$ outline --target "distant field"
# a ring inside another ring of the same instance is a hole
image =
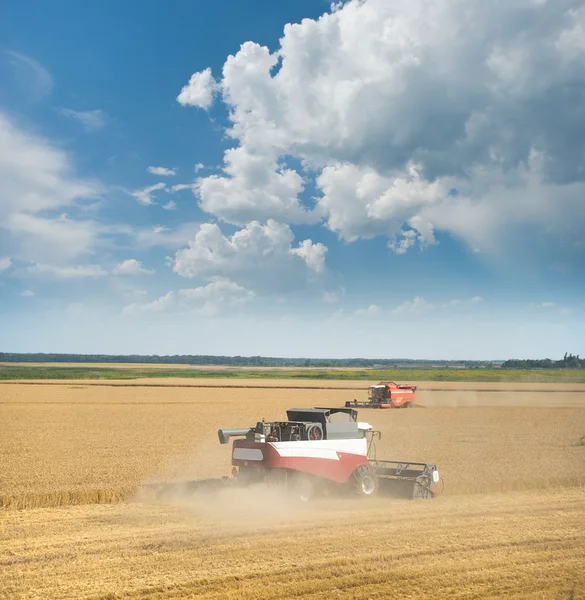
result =
[[[415,381],[488,382],[530,382],[543,383],[550,382],[585,383],[585,369],[519,370],[495,369],[374,369],[330,368],[266,368],[179,366],[157,365],[132,365],[124,364],[104,366],[91,366],[83,364],[38,364],[32,365],[0,363],[0,380],[81,380],[85,379],[102,380],[131,380],[144,378],[239,379],[262,379],[365,380],[395,380],[400,382]]]

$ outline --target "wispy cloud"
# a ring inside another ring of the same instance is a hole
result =
[[[186,222],[173,229],[160,225],[156,225],[150,228],[141,229],[130,233],[133,245],[142,248],[164,247],[174,249],[186,244],[190,240],[200,227],[200,223],[194,222]]]
[[[160,190],[166,189],[166,184],[160,181],[159,183],[128,193],[132,196],[140,203],[144,205],[151,205],[156,203],[152,200],[153,192]]]
[[[420,315],[435,310],[457,310],[477,306],[485,301],[481,296],[477,296],[467,299],[454,298],[447,302],[441,304],[428,301],[422,297],[417,296],[414,299],[403,302],[394,308],[391,313],[401,315],[416,314]]]
[[[166,210],[175,210],[177,205],[176,206],[176,202],[172,200],[170,200],[167,204],[163,205],[163,207],[162,208]]]
[[[570,308],[551,301],[546,301],[542,302],[532,302],[528,304],[529,308],[535,309],[543,312],[550,315],[558,314],[559,315],[566,316],[572,314],[573,310]]]
[[[382,313],[382,309],[377,305],[373,304],[365,308],[356,310],[354,313],[355,316],[364,317],[374,317],[379,315]]]
[[[55,278],[67,279],[88,278],[94,278],[106,276],[109,273],[99,265],[64,266],[56,266],[37,263],[27,268],[28,274],[45,276]]]
[[[329,304],[333,304],[338,302],[339,300],[339,296],[337,293],[333,292],[324,292],[322,298],[323,302]]]
[[[451,300],[447,303],[442,306],[445,308],[471,306],[480,304],[485,300],[480,296],[475,296],[469,299],[465,300],[456,298]]]
[[[35,293],[33,291],[29,290],[22,290],[24,291],[20,292],[20,296],[25,297],[31,297],[35,296]]]
[[[78,111],[67,108],[61,108],[57,110],[61,115],[79,122],[88,132],[94,132],[103,128],[107,122],[107,116],[101,109],[86,111]]]
[[[15,51],[5,51],[8,62],[18,74],[24,74],[28,84],[29,91],[39,100],[46,97],[52,92],[53,86],[53,79],[49,72],[36,60],[29,56]]]
[[[163,167],[149,166],[147,170],[148,170],[149,173],[160,176],[172,176],[176,175],[176,170],[174,169],[167,168]]]
[[[134,315],[146,312],[162,312],[166,310],[174,304],[174,292],[171,291],[166,294],[151,302],[147,303],[133,303],[124,307],[122,313],[125,315]]]
[[[423,298],[417,296],[411,301],[406,301],[402,303],[391,311],[395,314],[418,314],[426,312],[433,309],[434,305]]]
[[[188,189],[195,189],[196,185],[196,184],[191,183],[193,184],[179,184],[172,186],[171,190],[173,193],[181,191]]]
[[[95,202],[104,191],[99,182],[79,179],[75,174],[71,157],[49,140],[21,129],[0,110],[0,238],[12,258],[34,262],[68,262],[67,258],[90,251],[98,234],[99,224],[93,220],[80,218],[80,212],[88,208],[88,202]],[[70,211],[76,213],[76,218],[69,218],[65,215],[57,216],[58,211]]]
[[[144,296],[145,296],[149,293],[145,290],[141,289],[135,289],[127,291],[124,294],[127,296],[137,297]]]
[[[12,262],[10,257],[0,257],[0,272],[1,272],[7,269],[11,266]]]

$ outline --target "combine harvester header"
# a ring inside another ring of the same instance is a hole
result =
[[[346,401],[345,407],[378,408],[384,409],[395,408],[412,408],[415,402],[417,386],[410,384],[398,384],[394,382],[381,382],[377,384],[370,386],[368,390],[368,402]]]

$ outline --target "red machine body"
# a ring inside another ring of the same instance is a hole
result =
[[[250,442],[242,440],[235,440],[233,444],[232,457],[232,465],[239,468],[254,469],[286,469],[305,473],[338,483],[347,482],[359,466],[368,466],[369,462],[367,454],[367,441],[365,437],[360,439],[317,440],[315,441],[307,440],[276,442]]]

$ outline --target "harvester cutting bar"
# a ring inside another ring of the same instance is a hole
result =
[[[393,477],[399,479],[416,479],[422,476],[429,476],[432,480],[433,474],[436,470],[436,466],[431,464],[421,463],[407,462],[384,460],[371,460],[370,464],[376,471],[379,477]]]
[[[390,403],[370,402],[359,402],[355,401],[351,402],[346,400],[345,407],[358,408],[391,408],[394,406]]]
[[[380,488],[393,496],[407,498],[433,498],[432,485],[439,481],[439,474],[436,465],[421,463],[384,460],[370,460],[370,465],[377,475]]]

